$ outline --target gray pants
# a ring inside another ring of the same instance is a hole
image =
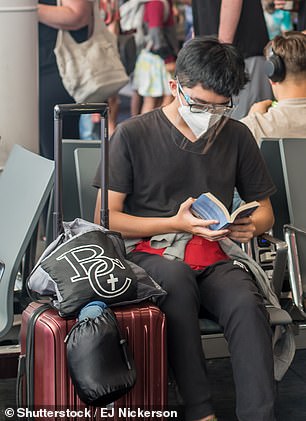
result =
[[[256,102],[268,99],[272,99],[273,97],[272,90],[268,78],[265,74],[264,69],[264,64],[266,59],[262,56],[256,56],[245,59],[246,72],[247,71],[249,75],[250,81],[240,93],[238,97],[234,97],[233,100],[235,107],[231,117],[237,120],[241,119],[247,115],[251,106]]]

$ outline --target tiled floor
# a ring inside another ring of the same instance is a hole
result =
[[[277,390],[277,403],[276,407],[277,415],[277,421],[306,421],[306,350],[297,350],[294,360],[290,368],[282,380],[278,385]],[[219,421],[236,421],[234,406],[234,386],[231,372],[231,368],[229,358],[223,359],[208,360],[208,369],[212,383],[215,406]]]
[[[278,384],[277,393],[277,403],[276,407],[277,413],[277,421],[306,421],[306,350],[297,350],[293,363],[281,382]],[[220,358],[216,359],[207,360],[208,371],[211,381],[214,404],[219,421],[236,421],[235,412],[235,401],[234,386],[229,358]],[[0,421],[9,421],[3,414],[3,410],[8,407],[15,405],[15,395],[16,379],[0,380]],[[170,392],[170,404],[175,402],[174,396]]]

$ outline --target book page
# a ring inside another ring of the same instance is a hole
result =
[[[212,193],[208,192],[203,194],[205,196],[217,205],[221,210],[228,220],[230,219],[230,214],[228,210],[224,204],[215,196]]]
[[[220,223],[211,225],[210,228],[214,230],[221,229],[224,225],[228,225],[229,219],[229,215],[227,210],[222,203],[220,207],[219,205],[220,201],[213,196],[215,200],[211,199],[212,195],[208,194],[203,194],[192,204],[191,209],[192,213],[196,216],[206,220],[216,220]],[[224,214],[223,207],[227,214],[227,215]]]
[[[233,222],[234,222],[235,219],[240,218],[246,217],[252,214],[257,207],[259,207],[259,203],[255,201],[245,204],[242,205],[232,213],[230,221]]]
[[[208,192],[200,195],[192,205],[191,208],[192,213],[197,217],[207,220],[215,220],[219,221],[218,224],[214,224],[210,226],[210,229],[215,230],[225,229],[229,225],[234,222],[237,218],[241,218],[246,217],[252,214],[255,209],[259,206],[259,203],[255,201],[243,204],[230,215],[225,205],[212,194]]]

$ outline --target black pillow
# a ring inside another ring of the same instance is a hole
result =
[[[104,406],[118,399],[129,391],[134,385],[136,381],[136,371],[134,361],[128,348],[126,340],[121,336],[117,320],[111,309],[105,308],[102,315],[93,319],[88,318],[76,324],[72,329],[66,339],[67,347],[67,358],[68,368],[72,381],[81,400],[89,405],[98,406]]]

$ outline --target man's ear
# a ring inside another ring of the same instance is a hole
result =
[[[178,91],[177,88],[177,81],[174,79],[170,79],[169,81],[169,85],[171,92],[172,96],[176,98],[177,96]]]

